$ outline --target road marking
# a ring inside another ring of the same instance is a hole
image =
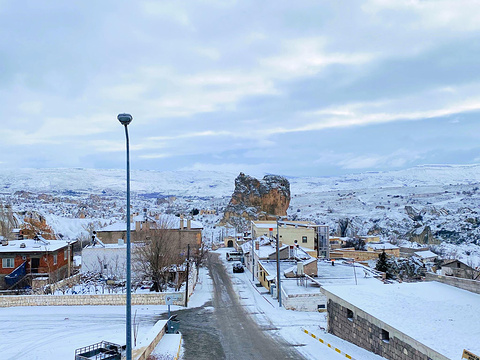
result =
[[[330,348],[334,350],[338,353],[345,356],[347,358],[352,360],[356,360],[356,359],[337,348],[328,343],[327,343],[322,339],[321,338],[305,329],[303,329],[303,332],[309,335],[313,338],[326,345]]]

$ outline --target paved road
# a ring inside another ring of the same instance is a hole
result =
[[[239,360],[262,359],[269,360],[292,359],[305,359],[294,347],[271,335],[268,326],[262,330],[251,318],[240,304],[237,295],[234,291],[229,277],[217,254],[210,254],[207,260],[209,273],[213,281],[214,291],[213,301],[206,303],[203,307],[178,311],[177,314],[180,321],[184,344],[184,360],[201,360],[224,359]]]

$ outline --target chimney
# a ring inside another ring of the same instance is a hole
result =
[[[183,215],[180,215],[180,229],[181,231],[184,227],[184,222]]]
[[[191,220],[189,219],[187,219],[187,230],[191,230]]]
[[[135,231],[139,232],[141,229],[141,221],[136,221],[135,224]]]

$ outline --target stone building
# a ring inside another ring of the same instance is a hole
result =
[[[327,286],[321,289],[327,298],[328,330],[332,334],[388,359],[397,360],[437,360],[460,359],[464,350],[480,355],[480,327],[480,295],[436,282],[424,282],[422,283],[407,283],[386,285],[380,283],[367,286]]]

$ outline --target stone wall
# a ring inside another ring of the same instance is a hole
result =
[[[449,359],[413,339],[356,308],[343,306],[329,298],[327,306],[328,310],[328,331],[332,334],[374,353],[392,360],[447,360]],[[388,340],[385,339],[385,333],[388,333]]]
[[[59,289],[65,286],[72,287],[80,282],[81,274],[79,273],[59,281],[50,285],[50,291],[53,293]],[[49,284],[49,279],[44,277],[36,278],[32,279],[32,288],[34,292],[39,293],[43,293],[43,287]]]
[[[426,281],[436,281],[440,282],[475,293],[480,294],[480,281],[449,276],[438,275],[433,273],[426,273]]]
[[[27,306],[73,306],[96,305],[126,305],[126,294],[77,294],[75,295],[16,295],[0,296],[0,307]],[[132,305],[165,305],[165,296],[171,294],[182,295],[181,300],[173,302],[176,305],[184,306],[185,302],[185,292],[162,292],[159,293],[132,294]],[[191,296],[196,285],[197,275],[197,271],[196,267],[193,263],[190,267],[188,296]],[[76,280],[78,276],[74,276],[63,281],[67,282]],[[58,283],[52,285],[58,287]]]
[[[73,306],[96,305],[126,305],[126,294],[109,294],[83,295],[78,294],[76,295],[22,295],[0,296],[0,307],[27,306]],[[165,293],[132,294],[132,305],[165,305],[165,296],[172,293]],[[182,300],[173,302],[176,305],[184,305],[184,292],[176,292],[175,295],[182,294]]]

